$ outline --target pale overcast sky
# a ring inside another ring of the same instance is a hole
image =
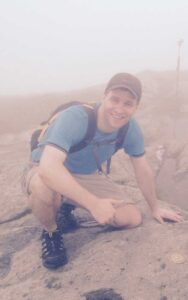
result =
[[[145,70],[158,70],[175,69],[177,60],[178,40],[185,39],[181,49],[181,65],[182,69],[188,69],[188,0],[77,0],[0,0],[0,95],[57,92],[85,87],[106,82],[114,73],[123,71],[136,73]]]

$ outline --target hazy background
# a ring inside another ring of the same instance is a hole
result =
[[[184,42],[181,49],[181,69],[188,69],[188,0],[133,0],[129,1],[123,0],[15,0],[0,0],[0,95],[7,95],[52,92],[58,92],[81,88],[105,82],[116,72],[125,71],[136,73],[143,70],[172,70],[176,69],[178,47],[176,42],[183,38]]]

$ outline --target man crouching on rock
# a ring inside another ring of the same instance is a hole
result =
[[[36,149],[32,151],[32,158],[26,173],[24,184],[33,213],[40,222],[43,228],[42,237],[42,260],[45,267],[54,269],[64,265],[67,261],[66,252],[63,244],[62,235],[63,231],[57,221],[57,214],[63,202],[86,209],[100,225],[112,225],[117,228],[132,228],[140,225],[142,221],[141,213],[135,205],[116,183],[112,182],[102,168],[102,164],[113,156],[117,149],[122,148],[129,156],[134,169],[138,184],[151,210],[153,217],[161,223],[166,219],[176,222],[182,221],[182,215],[173,211],[160,208],[155,190],[154,176],[146,160],[144,146],[143,136],[140,128],[133,116],[137,109],[141,98],[141,83],[136,77],[127,73],[118,73],[110,80],[105,90],[102,101],[95,106],[95,122],[92,139],[88,139],[78,151],[70,151],[76,145],[82,142],[86,134],[90,117],[83,104],[73,105],[61,111],[46,130]],[[121,144],[118,140],[120,128],[124,128],[124,135]],[[63,218],[70,218],[71,209],[64,213]]]

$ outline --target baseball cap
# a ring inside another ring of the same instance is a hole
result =
[[[142,93],[142,86],[140,80],[136,77],[128,73],[118,73],[111,78],[106,87],[105,92],[106,93],[111,90],[122,88],[127,90],[131,92],[137,99],[139,101],[141,97]]]

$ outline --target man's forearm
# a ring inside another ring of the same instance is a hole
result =
[[[133,159],[132,160],[133,165],[135,172],[136,177],[139,187],[141,190],[147,202],[151,209],[152,210],[156,209],[158,206],[158,199],[156,193],[156,188],[154,176],[152,171],[150,167],[145,158],[144,156],[143,158]]]
[[[156,194],[156,190],[155,181],[152,173],[148,172],[145,172],[144,176],[138,176],[137,179],[139,187],[141,190],[147,202],[151,209],[152,210],[153,210],[158,207],[158,199]]]
[[[136,158],[131,157],[131,161],[133,165],[138,184],[152,212],[153,217],[162,224],[165,218],[173,221],[176,222],[180,222],[184,219],[183,218],[180,214],[167,209],[164,209],[160,208],[159,201],[157,196],[156,191],[155,179],[152,171],[144,155],[144,156]]]

